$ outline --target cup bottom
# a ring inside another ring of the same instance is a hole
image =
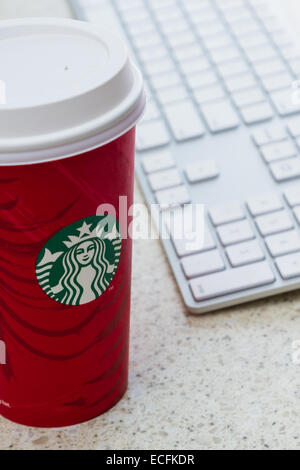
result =
[[[60,428],[73,426],[87,422],[97,418],[109,411],[121,401],[128,389],[128,382],[124,386],[115,397],[111,396],[109,401],[105,405],[101,402],[98,407],[96,406],[91,409],[79,405],[66,406],[56,410],[49,410],[49,408],[37,411],[32,408],[13,411],[8,409],[0,411],[2,417],[12,422],[26,427],[45,428]]]

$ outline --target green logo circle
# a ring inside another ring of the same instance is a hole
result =
[[[119,225],[116,219],[109,215],[87,217],[65,228],[52,237],[40,252],[36,264],[36,274],[38,282],[45,293],[54,300],[62,304],[74,306],[83,305],[95,300],[103,294],[111,283],[115,275],[119,263],[122,243]]]

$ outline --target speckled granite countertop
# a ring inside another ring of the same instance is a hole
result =
[[[299,424],[300,392],[299,366],[292,363],[292,342],[300,339],[300,293],[289,294],[235,308],[213,315],[198,317],[186,316],[185,311],[159,241],[136,241],[134,253],[130,385],[127,395],[115,408],[100,418],[82,425],[60,430],[39,430],[18,426],[0,418],[0,449],[241,449],[300,449],[300,428]],[[0,18],[29,15],[71,15],[65,0],[1,0]],[[141,201],[141,194],[137,187],[136,199]]]

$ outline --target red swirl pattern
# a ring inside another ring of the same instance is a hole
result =
[[[65,306],[54,301],[43,292],[36,278],[35,265],[38,254],[51,237],[67,226],[88,216],[95,215],[100,204],[112,204],[116,209],[118,219],[125,214],[119,214],[119,195],[128,196],[128,207],[133,203],[134,150],[135,133],[134,129],[117,140],[103,147],[78,156],[50,163],[12,167],[0,167],[0,339],[6,343],[7,364],[0,366],[0,413],[13,421],[33,426],[52,427],[71,425],[96,417],[114,405],[123,395],[127,389],[128,371],[132,243],[130,239],[123,239],[120,261],[116,274],[109,288],[95,301],[81,306]]]

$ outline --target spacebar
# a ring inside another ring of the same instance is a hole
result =
[[[192,292],[196,301],[201,301],[224,295],[226,295],[245,290],[273,283],[275,281],[275,277],[268,263],[266,262],[260,262],[245,267],[233,269],[219,273],[195,279],[190,284]]]

